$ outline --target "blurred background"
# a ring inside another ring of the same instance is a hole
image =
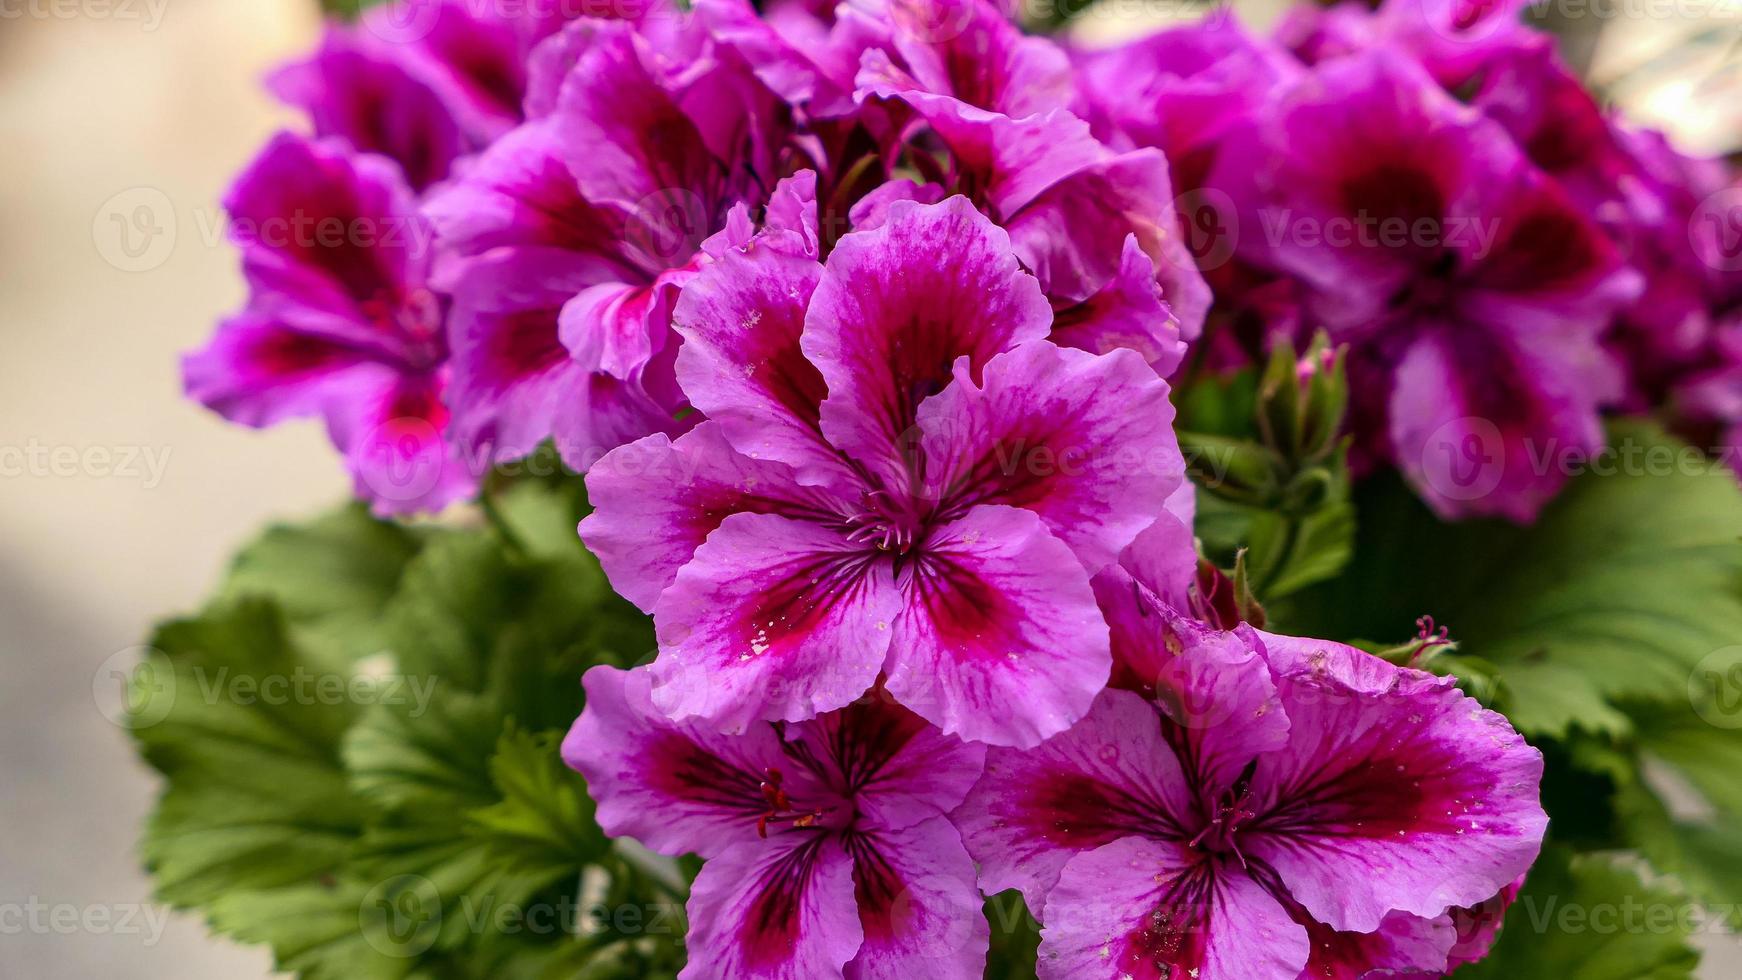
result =
[[[152,906],[133,843],[157,788],[116,723],[120,697],[113,672],[129,669],[152,620],[199,605],[231,552],[270,520],[310,514],[344,497],[348,484],[315,423],[256,433],[226,425],[179,398],[178,354],[201,343],[218,317],[243,299],[234,255],[223,243],[219,199],[228,181],[274,130],[295,122],[259,89],[268,67],[313,45],[321,16],[315,0],[0,0],[0,979],[247,980],[271,973],[266,954],[207,938],[202,923]],[[1579,0],[1559,14],[1568,53],[1633,120],[1669,129],[1689,151],[1731,152],[1742,142],[1742,0]],[[1119,1],[1078,20],[1075,30],[1109,40],[1182,15],[1179,3]],[[1718,936],[1703,975],[1715,979],[1742,976],[1734,941]],[[1234,5],[1255,26],[1271,22],[1285,3],[1241,0]]]

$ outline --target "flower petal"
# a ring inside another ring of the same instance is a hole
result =
[[[906,605],[895,625],[895,638],[888,664],[888,689],[900,701],[950,734],[991,744],[1033,746],[1069,727],[1086,713],[1105,682],[1111,665],[1106,629],[1085,575],[1069,550],[1030,511],[983,505],[956,522],[934,529],[922,547],[923,556],[903,571],[900,584]]]
[[[1122,690],[1101,693],[1090,713],[1075,726],[1032,750],[993,749],[988,752],[985,774],[953,817],[971,854],[980,864],[980,885],[987,895],[1020,888],[1030,909],[1040,911],[1059,874],[1072,857],[1126,837],[1190,838],[1185,829],[1197,807],[1173,747],[1164,738],[1156,709],[1139,696]]]
[[[727,517],[681,570],[654,610],[662,654],[654,665],[656,703],[676,718],[700,717],[731,731],[756,720],[800,721],[848,705],[872,687],[887,654],[901,598],[886,566],[839,532],[816,523],[769,514],[736,514]]]
[[[597,807],[596,819],[609,836],[630,836],[658,853],[675,856],[690,853],[712,858],[733,849],[762,846],[756,826],[769,805],[760,788],[769,769],[777,769],[787,778],[787,791],[801,796],[820,796],[821,790],[807,793],[806,773],[790,765],[771,726],[753,725],[740,735],[722,735],[709,726],[670,721],[651,701],[652,676],[645,668],[629,671],[599,665],[585,675],[586,708],[563,741],[563,761],[585,777]]]
[[[329,435],[345,454],[358,497],[371,501],[372,509],[379,517],[438,512],[450,504],[473,494],[478,480],[452,448],[445,436],[450,416],[443,402],[445,378],[440,372],[420,374],[391,374],[374,392],[358,392],[332,405],[327,414]]]
[[[1453,688],[1451,679],[1396,668],[1368,654],[1337,644],[1264,634],[1266,652],[1278,670],[1283,703],[1292,726],[1288,747],[1261,757],[1253,780],[1255,816],[1240,837],[1247,856],[1273,867],[1292,895],[1315,919],[1341,931],[1373,932],[1392,910],[1430,918],[1487,900],[1523,873],[1536,859],[1548,820],[1538,800],[1544,760],[1500,717]]]
[[[679,980],[710,980],[726,976],[770,980],[824,980],[843,977],[842,967],[856,955],[864,937],[856,910],[853,863],[835,835],[817,832],[776,835],[758,845],[734,847],[704,865],[692,887],[689,903],[688,963]]]
[[[1297,980],[1309,957],[1307,935],[1277,900],[1230,859],[1209,857],[1180,843],[1128,838],[1071,859],[1046,903],[1039,961],[1039,980],[1167,980],[1194,975],[1209,980]]]
[[[1181,337],[1181,327],[1156,280],[1154,264],[1143,251],[1134,233],[1126,239],[1118,275],[1100,291],[1082,302],[1057,311],[1051,339],[1056,344],[1102,354],[1126,347],[1140,353],[1160,377],[1169,377],[1184,358],[1186,346]]]
[[[1448,915],[1428,920],[1396,911],[1387,915],[1377,930],[1369,933],[1339,932],[1317,921],[1292,902],[1285,902],[1298,923],[1308,931],[1311,955],[1299,980],[1362,980],[1370,976],[1410,976],[1424,974],[1438,977],[1447,973],[1447,953],[1456,940],[1457,931]]]
[[[336,141],[313,142],[283,133],[268,145],[236,182],[225,201],[231,237],[239,245],[255,308],[309,332],[317,332],[396,359],[440,341],[438,320],[402,321],[395,313],[420,302],[429,258],[429,226],[414,212],[411,192],[394,164],[382,157],[354,155]]]
[[[365,390],[377,388],[392,370],[343,341],[290,328],[277,319],[250,310],[226,319],[205,349],[185,355],[182,366],[186,393],[191,397],[236,423],[263,428],[289,418],[320,414],[332,400],[360,387]]]
[[[940,980],[977,980],[984,975],[990,930],[983,911],[983,900],[974,883],[974,866],[951,823],[940,815],[902,830],[879,830],[847,836],[846,848],[854,860],[854,880],[864,941],[856,957],[845,967],[846,980],[906,980],[916,977]]]
[[[946,736],[907,709],[894,702],[884,690],[878,689],[844,709],[789,727],[786,734],[796,754],[808,761],[817,778],[854,800],[861,818],[887,830],[901,830],[959,807],[983,771],[986,748]]]
[[[473,458],[490,462],[523,458],[552,435],[558,405],[585,384],[585,372],[559,340],[559,316],[565,304],[588,283],[569,265],[538,254],[515,254],[504,249],[468,263],[454,290],[449,326],[454,378],[449,397],[455,416],[455,439]]]
[[[926,460],[926,494],[951,515],[982,504],[1017,506],[1038,514],[1053,534],[1070,546],[1091,574],[1114,561],[1132,540],[1164,513],[1164,502],[1184,478],[1184,465],[1172,428],[1173,413],[1166,384],[1134,353],[1122,350],[1102,356],[1034,341],[994,357],[985,365],[980,386],[960,365],[955,382],[919,406],[918,419]]]
[[[716,423],[706,422],[674,441],[663,435],[651,436],[613,451],[588,471],[587,484],[593,513],[580,523],[579,534],[601,563],[615,590],[645,611],[651,611],[682,568],[726,517],[737,512],[807,514],[829,503],[814,492],[798,486],[790,469],[779,463],[752,459],[735,452],[725,441]]]
[[[823,376],[830,393],[821,410],[821,428],[836,447],[877,470],[891,488],[905,488],[904,440],[912,427],[919,403],[949,383],[956,359],[965,356],[975,377],[990,358],[1024,341],[1045,337],[1052,314],[1035,281],[1021,269],[1004,233],[976,211],[965,198],[956,197],[937,205],[898,205],[887,223],[873,231],[844,235],[831,254],[811,302],[802,342],[803,351]]]
[[[1569,478],[1564,460],[1603,445],[1596,393],[1562,357],[1544,357],[1526,345],[1462,327],[1424,330],[1396,367],[1388,408],[1392,451],[1398,465],[1430,505],[1445,518],[1498,514],[1520,522],[1530,522]]]
[[[787,463],[798,471],[800,480],[848,485],[853,480],[821,433],[820,407],[828,392],[821,375],[799,348],[806,310],[823,270],[814,259],[753,245],[747,252],[732,251],[701,272],[684,290],[673,316],[674,327],[685,340],[677,358],[677,376],[693,405],[712,420],[726,440],[744,455]]]

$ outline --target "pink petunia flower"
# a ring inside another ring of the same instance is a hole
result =
[[[1438,973],[1485,952],[1493,930],[1468,911],[1500,896],[1535,861],[1548,820],[1538,801],[1543,760],[1504,720],[1454,689],[1451,679],[1399,668],[1342,644],[1266,634],[1247,627],[1213,630],[1180,615],[1191,553],[1177,548],[1184,527],[1164,519],[1127,555],[1126,568],[1108,569],[1096,582],[1115,635],[1116,681],[1078,726],[1034,750],[990,749],[985,775],[954,817],[989,893],[1018,887],[1045,925],[1038,970],[1042,980],[1111,978],[1281,980],[1309,977],[1358,978],[1374,970]]]
[[[663,855],[694,853],[706,859],[689,897],[688,964],[680,978],[747,977],[783,980],[934,978],[938,980],[971,980],[983,974],[989,934],[971,861],[948,817],[981,774],[986,749],[949,738],[886,698],[876,697],[798,725],[752,724],[739,734],[720,734],[711,727],[669,721],[653,704],[650,673],[597,666],[586,675],[587,707],[563,743],[563,759],[587,778],[601,826],[612,836],[631,836]]]
[[[355,478],[357,493],[384,515],[434,510],[468,495],[476,481],[447,445],[445,302],[428,287],[431,231],[415,211],[413,196],[397,166],[384,157],[353,154],[340,144],[286,134],[277,136],[239,179],[226,200],[233,238],[240,247],[250,292],[247,308],[224,323],[208,347],[183,359],[187,394],[233,421],[259,428],[298,416],[321,416]]]
[[[899,204],[880,228],[843,237],[825,263],[757,241],[721,257],[688,284],[674,319],[684,342],[676,370],[690,401],[711,420],[675,441],[658,434],[608,455],[587,478],[595,512],[579,528],[619,592],[655,617],[662,653],[652,668],[655,701],[672,716],[739,730],[758,720],[802,720],[849,704],[884,677],[894,698],[951,735],[1002,744],[1032,745],[1068,727],[1086,711],[1109,674],[1107,628],[1095,604],[1089,580],[1159,515],[1184,474],[1165,383],[1131,350],[1097,355],[1048,343],[1051,311],[1035,280],[1020,268],[1007,236],[962,198],[935,205]]]

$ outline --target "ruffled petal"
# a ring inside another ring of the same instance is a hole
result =
[[[1166,384],[1137,355],[1125,350],[1101,356],[1034,341],[994,357],[985,366],[981,385],[960,364],[954,383],[919,406],[918,421],[926,461],[926,494],[950,515],[984,504],[1021,507],[1038,515],[1057,538],[1069,545],[1091,574],[1114,561],[1132,540],[1164,513],[1163,503],[1184,477],[1184,466],[1171,425],[1173,414]]]
[[[820,407],[827,393],[823,378],[799,348],[806,310],[823,270],[814,259],[753,245],[748,251],[729,252],[700,273],[685,289],[673,315],[674,326],[685,341],[677,357],[678,380],[693,404],[713,421],[727,441],[746,456],[782,462],[794,467],[802,480],[847,485],[853,481],[839,456],[821,434]]]
[[[355,29],[329,25],[317,52],[307,59],[284,66],[271,75],[266,84],[275,97],[307,114],[317,136],[342,138],[359,152],[380,154],[398,162],[413,190],[422,190],[446,178],[454,162],[474,147],[477,135],[463,132],[451,109],[434,88],[416,74],[392,45],[371,43]]]
[[[1168,378],[1182,361],[1187,346],[1181,337],[1181,327],[1156,280],[1154,265],[1133,235],[1126,239],[1119,273],[1106,287],[1086,300],[1057,311],[1051,339],[1056,344],[1102,354],[1126,347],[1142,355],[1158,375]]]
[[[694,882],[687,908],[690,926],[686,939],[688,962],[679,980],[712,980],[726,976],[766,980],[824,980],[843,977],[843,968],[860,950],[864,935],[856,910],[854,863],[834,834],[812,832],[775,835],[756,846],[733,847],[705,864]]]
[[[1307,929],[1312,955],[1298,980],[1362,980],[1371,976],[1444,975],[1447,971],[1447,952],[1456,940],[1456,931],[1449,917],[1426,919],[1395,912],[1387,916],[1376,931],[1369,933],[1338,932],[1298,912],[1296,918]]]
[[[676,718],[701,717],[724,729],[735,730],[755,720],[801,721],[848,705],[872,687],[888,651],[902,600],[886,566],[838,531],[813,523],[770,514],[737,514],[725,518],[661,597],[654,612],[662,654],[654,666],[656,704]]]
[[[853,798],[861,818],[887,830],[900,830],[949,812],[959,806],[984,771],[985,746],[966,743],[943,734],[879,689],[848,707],[787,728],[793,754],[805,760],[814,776],[844,797]]]
[[[1033,746],[1071,726],[1087,712],[1110,672],[1107,632],[1085,574],[1067,546],[1052,535],[1032,512],[1009,507],[981,506],[954,522],[935,529],[921,547],[924,554],[903,570],[900,585],[905,606],[895,624],[895,638],[888,664],[888,687],[897,699],[950,734],[995,745]]]
[[[630,836],[656,852],[673,856],[689,853],[711,858],[735,849],[763,846],[756,827],[769,805],[760,788],[772,768],[786,777],[785,790],[800,797],[822,795],[820,790],[808,793],[807,774],[790,765],[771,726],[755,724],[738,735],[723,735],[708,726],[671,721],[652,704],[652,677],[645,668],[631,671],[598,665],[586,674],[587,706],[564,740],[561,752],[566,763],[585,777],[596,806],[596,819],[609,836]]]
[[[446,379],[442,372],[417,374],[390,374],[377,390],[334,402],[327,414],[330,438],[345,453],[357,496],[370,502],[373,512],[382,517],[438,512],[452,503],[473,495],[479,478],[445,439],[450,415],[443,402]]]
[[[1039,980],[1169,980],[1194,976],[1209,980],[1296,980],[1308,960],[1307,931],[1293,921],[1281,903],[1230,859],[1210,857],[1176,842],[1129,838],[1072,858],[1046,902],[1039,963]]]
[[[1565,370],[1566,361],[1489,334],[1449,327],[1427,331],[1409,348],[1396,368],[1388,408],[1392,449],[1398,466],[1437,513],[1449,518],[1493,514],[1528,523],[1565,483],[1570,472],[1565,462],[1604,444],[1595,391]]]
[[[875,469],[892,489],[906,487],[905,445],[920,402],[949,384],[956,359],[967,356],[974,377],[993,356],[1022,342],[1044,337],[1052,321],[1050,309],[1034,280],[1021,269],[1004,233],[960,197],[933,206],[900,205],[890,221],[874,231],[844,235],[833,251],[811,301],[802,342],[803,351],[821,373],[830,392],[821,409],[821,426],[834,446]]]
[[[1039,912],[1065,864],[1074,856],[1129,836],[1179,840],[1192,836],[1186,830],[1198,808],[1173,747],[1164,738],[1156,709],[1140,697],[1122,690],[1102,693],[1090,713],[1075,726],[1032,750],[991,749],[986,758],[986,773],[953,817],[967,847],[980,866],[980,886],[988,895],[1020,888],[1030,909]]]
[[[350,399],[355,393],[377,390],[392,370],[351,345],[325,336],[298,331],[269,316],[247,310],[224,321],[206,348],[186,355],[181,366],[187,395],[236,423],[261,428],[290,418],[320,415],[332,401]]]
[[[316,332],[396,360],[440,352],[440,322],[436,301],[423,285],[430,258],[430,228],[414,211],[410,189],[394,164],[382,157],[352,155],[337,142],[312,142],[296,135],[280,134],[239,178],[226,199],[231,237],[241,249],[254,309],[308,332]]]
[[[565,263],[545,261],[543,256],[496,253],[471,261],[455,288],[449,323],[453,383],[448,397],[454,414],[455,439],[472,458],[486,462],[524,458],[552,435],[557,407],[585,384],[586,371],[560,342],[559,317],[564,306],[588,281]]]
[[[974,867],[954,827],[944,817],[935,817],[902,830],[877,829],[846,835],[845,848],[853,856],[855,889],[864,940],[858,954],[845,968],[846,980],[907,980],[917,977],[940,980],[977,980],[984,975],[990,930],[983,911],[983,901],[974,883]]]
[[[727,445],[716,424],[708,421],[674,441],[663,435],[654,435],[613,451],[587,473],[588,494],[594,510],[578,527],[582,539],[599,560],[616,591],[649,613],[705,540],[732,513],[780,513],[798,517],[827,511],[829,499],[798,485],[792,471],[782,464],[743,456]]]
[[[1452,680],[1397,668],[1365,653],[1336,643],[1263,635],[1266,652],[1281,677],[1282,700],[1292,726],[1287,748],[1262,756],[1252,780],[1255,815],[1239,837],[1248,857],[1272,867],[1293,896],[1315,919],[1341,931],[1373,932],[1392,910],[1429,918],[1487,900],[1525,871],[1538,855],[1547,821],[1539,800],[1543,758],[1500,717],[1453,688]]]

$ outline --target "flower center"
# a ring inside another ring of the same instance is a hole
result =
[[[778,768],[768,768],[759,788],[769,808],[758,818],[757,829],[760,838],[767,839],[770,825],[785,824],[799,829],[814,827],[820,824],[827,811],[823,808],[800,811],[796,809],[783,787],[785,777]]]
[[[871,544],[879,550],[903,557],[917,546],[921,538],[925,522],[910,501],[904,500],[886,490],[879,489],[862,493],[859,510],[847,516],[846,521],[850,528],[848,536],[851,541]]]
[[[1243,868],[1248,864],[1239,847],[1238,832],[1242,826],[1258,815],[1253,808],[1253,795],[1250,789],[1251,778],[1256,765],[1255,761],[1216,804],[1209,823],[1188,845],[1215,853],[1233,853],[1240,861]]]

